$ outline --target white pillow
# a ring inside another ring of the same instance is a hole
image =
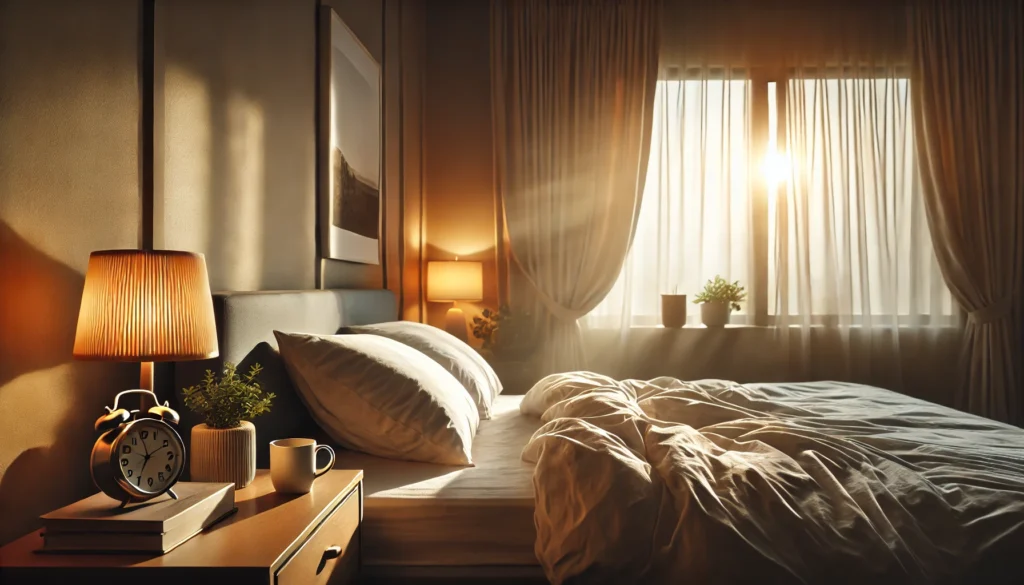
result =
[[[491,419],[491,406],[502,389],[501,383],[494,371],[481,355],[467,344],[449,333],[426,324],[406,321],[399,321],[343,328],[342,333],[367,333],[389,338],[409,346],[421,352],[439,364],[459,380],[476,403],[481,419]]]
[[[472,465],[471,449],[479,418],[477,408],[468,393],[450,373],[425,355],[401,343],[376,335],[341,335],[325,336],[275,332],[281,354],[298,391],[306,403],[314,419],[332,438],[348,448],[388,458],[453,465]]]

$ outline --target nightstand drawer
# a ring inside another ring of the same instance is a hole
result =
[[[334,584],[338,585],[353,583],[359,568],[359,544],[358,531],[360,516],[361,483],[346,499],[310,536],[294,556],[287,561],[278,572],[276,580],[277,585],[307,585]]]

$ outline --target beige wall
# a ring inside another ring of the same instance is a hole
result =
[[[431,260],[448,260],[457,255],[461,259],[483,261],[485,300],[473,309],[485,306],[495,307],[498,301],[498,287],[495,255],[496,215],[493,181],[489,46],[489,3],[469,0],[429,3],[426,17],[426,39],[424,133],[424,154],[426,259]],[[437,325],[442,323],[449,303],[427,303],[428,322]]]
[[[325,288],[378,288],[385,281],[381,266],[316,259],[316,108],[315,104],[316,20],[320,2],[313,0],[262,0],[240,3],[236,1],[180,0],[157,3],[156,25],[158,64],[158,152],[163,152],[156,209],[157,245],[206,252],[213,290],[313,289],[317,271],[322,269]],[[399,95],[402,87],[399,77],[384,70],[384,236],[390,289],[401,291],[402,202],[401,161],[398,155],[403,135]],[[384,63],[384,3],[379,0],[325,0],[342,18],[379,63]],[[397,38],[403,8],[412,2],[397,0],[387,3]],[[394,73],[399,73],[403,53],[388,55]],[[404,11],[415,14],[415,5]]]
[[[423,135],[424,110],[423,89],[425,50],[425,4],[417,0],[388,0],[385,4],[384,40],[385,90],[385,191],[388,195],[387,220],[385,227],[388,234],[388,287],[399,292],[402,304],[401,316],[406,320],[423,321],[425,316],[423,278],[425,235],[423,210],[425,195],[423,177],[424,168]]]
[[[241,2],[197,0],[158,1],[156,12],[157,74],[162,90],[162,125],[157,125],[158,151],[163,150],[162,191],[157,193],[155,242],[156,246],[205,252],[213,290],[312,289],[315,283],[315,30],[316,4],[313,0]]]
[[[138,14],[136,0],[0,0],[0,320],[0,544],[38,525],[38,515],[92,492],[87,459],[94,437],[92,423],[117,390],[135,386],[138,366],[71,362],[71,349],[88,253],[95,249],[138,246],[142,227],[138,174]],[[315,237],[315,88],[316,0],[158,0],[156,10],[156,128],[154,234],[156,246],[205,252],[214,289],[251,290],[313,288],[318,267]],[[386,241],[390,287],[404,293],[407,318],[419,318],[419,272],[421,244],[420,89],[424,10],[416,0],[330,0],[374,55],[385,59],[385,197],[387,205]],[[333,263],[327,271],[329,286],[376,287],[382,282],[381,267]]]
[[[137,246],[139,241],[138,148],[137,7],[136,0],[87,0],[39,2],[0,0],[0,520],[0,544],[33,528],[42,513],[92,492],[87,460],[94,438],[92,424],[116,390],[134,385],[138,370],[129,366],[71,361],[71,352],[84,272],[90,250]]]

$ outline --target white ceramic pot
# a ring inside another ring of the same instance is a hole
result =
[[[731,309],[730,303],[717,301],[715,302],[707,302],[701,304],[701,318],[705,326],[710,327],[723,327],[729,320]]]
[[[234,482],[236,490],[243,488],[254,480],[256,468],[256,438],[255,427],[251,422],[242,421],[238,427],[227,429],[216,429],[203,424],[196,425],[191,431],[190,473],[191,481],[202,482]]]
[[[680,328],[684,326],[686,322],[687,310],[687,295],[679,294],[661,294],[661,314],[663,326],[667,328]]]

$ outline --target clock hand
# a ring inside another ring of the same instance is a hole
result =
[[[149,461],[150,457],[147,455],[144,460],[143,465],[139,472],[139,476],[141,480],[141,478],[146,465]]]

